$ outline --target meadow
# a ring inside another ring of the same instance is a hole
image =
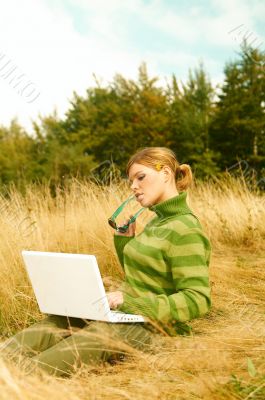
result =
[[[0,357],[0,399],[74,399],[151,399],[204,399],[208,400],[265,399],[265,306],[264,302],[265,284],[265,193],[250,189],[244,180],[230,177],[200,183],[196,181],[188,192],[188,203],[200,220],[213,248],[210,266],[210,275],[213,305],[210,312],[205,316],[189,322],[193,329],[192,336],[171,337],[162,335],[157,340],[153,351],[147,355],[135,349],[128,349],[129,357],[113,365],[83,366],[70,378],[57,378],[44,374],[25,374],[23,365],[10,363]],[[92,182],[79,182],[73,178],[64,190],[58,187],[54,197],[46,186],[29,186],[23,195],[14,188],[0,198],[0,331],[1,341],[43,317],[39,310],[22,262],[21,253],[23,249],[91,254],[95,254],[107,289],[112,290],[123,277],[123,271],[116,256],[113,240],[113,230],[106,221],[121,203],[131,194],[128,185],[124,180],[114,181],[109,185],[99,186]],[[136,234],[140,232],[153,214],[148,209],[137,218]],[[119,219],[123,219],[132,211],[139,209],[139,203],[131,202]]]

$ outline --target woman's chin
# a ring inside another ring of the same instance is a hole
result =
[[[140,200],[138,201],[141,206],[143,207],[147,206],[145,204],[145,200]]]
[[[147,201],[144,197],[142,200],[139,200],[139,204],[143,207],[148,207],[149,205],[148,199]]]
[[[137,200],[142,207],[149,207],[150,200],[149,202],[148,198],[147,200],[145,195],[144,194],[143,196],[139,196],[139,198]]]

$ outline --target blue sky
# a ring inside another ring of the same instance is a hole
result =
[[[67,109],[74,90],[82,96],[87,88],[94,85],[93,72],[104,83],[111,81],[115,73],[120,73],[127,78],[136,79],[140,62],[146,62],[150,76],[159,76],[161,86],[174,73],[179,81],[186,82],[189,69],[195,69],[201,60],[214,86],[222,82],[224,64],[235,59],[244,35],[250,35],[249,41],[254,40],[256,46],[265,51],[265,2],[258,0],[205,0],[201,1],[165,0],[10,0],[2,5],[0,17],[0,96],[5,108],[0,111],[0,124],[8,125],[12,117],[17,116],[20,123],[30,131],[32,120],[37,120],[39,115],[47,115],[56,109],[59,116],[63,117]],[[10,60],[9,66],[16,65],[16,73],[22,72],[35,89],[36,99],[32,102],[28,102],[8,83],[7,72],[4,68],[4,60]]]

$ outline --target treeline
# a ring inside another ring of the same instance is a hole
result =
[[[128,159],[138,148],[148,146],[166,146],[175,151],[180,163],[190,163],[198,179],[221,174],[227,170],[243,167],[255,172],[256,178],[261,181],[265,174],[265,54],[244,44],[236,61],[227,63],[224,69],[225,79],[222,87],[214,89],[210,80],[202,65],[190,72],[186,83],[179,84],[174,73],[166,87],[159,87],[157,77],[149,77],[145,63],[140,66],[137,81],[129,80],[118,74],[113,79],[107,86],[103,86],[95,79],[95,87],[87,89],[85,98],[74,92],[64,119],[59,119],[55,111],[51,116],[39,117],[39,122],[33,121],[34,135],[29,135],[14,119],[8,127],[0,127],[0,182],[3,186],[12,182],[20,188],[29,182],[48,182],[52,185],[61,184],[69,177],[83,178],[91,176],[91,172],[99,171],[102,165],[104,171],[114,165],[120,170],[123,177]]]

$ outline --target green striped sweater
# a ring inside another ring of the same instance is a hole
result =
[[[211,305],[211,293],[209,281],[209,266],[211,250],[211,245],[198,220],[186,203],[187,192],[183,191],[176,196],[155,205],[149,206],[148,209],[155,212],[156,216],[147,223],[143,231],[136,236],[127,237],[114,234],[114,243],[119,260],[125,272],[125,280],[119,289],[123,292],[124,302],[117,309],[124,312],[144,315],[157,322],[167,332],[173,336],[179,333],[190,332],[191,327],[184,322],[200,316],[207,313]]]

